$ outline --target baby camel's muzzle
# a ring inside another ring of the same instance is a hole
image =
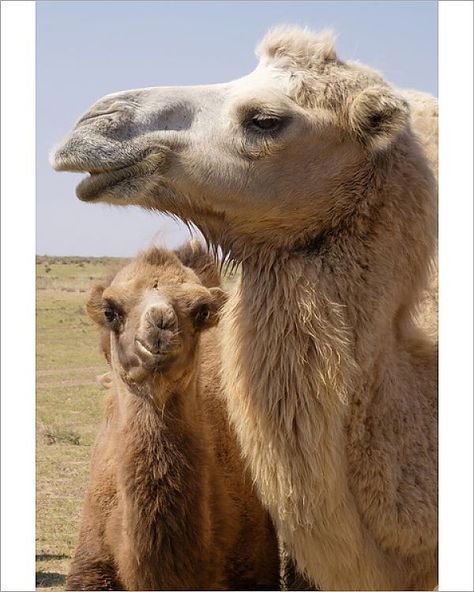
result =
[[[151,365],[158,365],[165,361],[168,362],[176,355],[181,345],[179,337],[178,322],[175,312],[171,306],[153,305],[148,308],[142,316],[140,327],[135,338],[135,349],[136,353],[140,359],[146,366]]]

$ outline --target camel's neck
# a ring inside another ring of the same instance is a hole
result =
[[[171,439],[180,437],[189,438],[199,431],[199,420],[200,416],[197,383],[197,372],[188,377],[184,386],[180,383],[170,383],[159,378],[149,382],[143,382],[138,385],[127,383],[120,374],[113,372],[113,386],[117,400],[117,411],[118,428],[126,438],[140,440],[140,446],[142,450],[149,448],[154,453],[147,457],[151,464],[156,462],[156,455],[164,455],[169,452],[166,446],[167,440],[171,434]]]
[[[181,426],[182,430],[193,427],[199,415],[198,386],[198,373],[197,368],[190,368],[185,378],[172,382],[156,374],[153,378],[138,383],[130,382],[122,372],[113,370],[113,381],[117,399],[118,420],[121,429],[139,432],[144,430],[146,437],[144,441],[154,445],[155,440],[163,439],[162,432],[167,433],[176,424]],[[152,422],[157,429],[147,430],[147,422]],[[147,421],[140,421],[145,417]]]
[[[374,551],[374,542],[359,519],[347,478],[346,430],[354,395],[370,398],[366,380],[397,350],[409,328],[411,313],[423,285],[433,246],[432,214],[429,193],[422,197],[401,190],[399,194],[376,196],[362,207],[356,223],[341,225],[312,245],[278,253],[263,249],[243,261],[241,285],[227,306],[224,318],[223,363],[230,414],[266,504],[282,530],[303,525],[306,532],[317,530],[321,539],[321,558],[327,550],[340,548],[348,563],[348,574],[363,578],[357,571],[372,555],[374,580],[365,582],[367,586],[400,585],[382,575],[390,572],[383,556]],[[348,549],[355,549],[353,556],[347,555]]]
[[[356,362],[361,368],[370,370],[375,361],[385,349],[390,349],[412,329],[412,318],[423,290],[426,286],[434,253],[436,226],[436,206],[431,173],[425,168],[412,183],[415,187],[412,192],[402,161],[386,171],[387,177],[370,172],[370,167],[360,175],[365,189],[358,194],[345,196],[345,202],[351,204],[345,216],[342,211],[333,216],[332,226],[325,231],[316,233],[314,237],[299,239],[293,248],[280,250],[262,247],[255,252],[246,255],[242,263],[242,299],[255,316],[255,320],[259,325],[272,315],[276,317],[283,306],[288,319],[293,317],[295,330],[299,327],[304,334],[304,324],[299,319],[313,317],[337,332],[343,332]],[[327,334],[315,332],[315,341],[330,342]],[[356,185],[360,180],[354,179],[352,184]]]
[[[147,392],[143,384],[139,392],[121,378],[118,373],[114,373],[114,389],[117,399],[117,474],[118,490],[123,503],[123,519],[129,542],[141,563],[142,580],[131,583],[137,589],[146,589],[160,581],[169,582],[173,575],[166,570],[173,568],[174,554],[170,541],[180,541],[184,548],[200,547],[208,522],[208,513],[205,502],[209,493],[209,467],[207,435],[198,402],[197,371],[187,379],[185,388],[179,384],[154,383],[155,392]],[[201,528],[197,526],[201,523],[205,525]]]
[[[117,399],[117,427],[121,452],[118,457],[125,488],[130,496],[135,497],[139,501],[140,496],[146,496],[148,491],[156,491],[159,482],[160,494],[165,502],[167,489],[174,490],[182,485],[173,479],[193,479],[195,466],[200,464],[205,453],[203,442],[201,411],[199,407],[197,383],[197,373],[189,377],[185,388],[179,384],[169,384],[164,381],[147,385],[141,384],[139,389],[127,383],[114,372],[114,389]],[[148,502],[152,503],[156,511],[167,510],[159,507],[158,498],[151,500],[144,499],[136,507],[137,511],[149,512],[150,508],[146,509]],[[136,479],[139,470],[141,479]],[[190,473],[185,477],[184,473]]]

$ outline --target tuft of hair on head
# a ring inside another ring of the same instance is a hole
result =
[[[176,262],[176,258],[175,253],[166,249],[154,246],[151,246],[145,250],[138,253],[136,260],[141,260],[153,266],[158,266],[165,265],[171,263]]]
[[[350,131],[359,143],[373,151],[380,151],[388,148],[407,125],[409,120],[409,105],[402,97],[397,95],[389,86],[375,85],[361,91],[350,98],[347,109],[347,114]]]
[[[314,66],[337,60],[335,45],[335,36],[332,30],[327,29],[317,33],[305,28],[294,26],[278,26],[267,33],[256,49],[257,56],[262,59],[279,60],[284,60],[299,69],[311,70]]]
[[[193,238],[185,244],[178,248],[174,252],[181,262],[187,267],[191,268],[196,274],[204,286],[208,288],[221,286],[221,281],[219,271],[215,259],[204,246],[204,245],[195,238]]]

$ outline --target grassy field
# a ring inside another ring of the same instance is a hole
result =
[[[85,311],[85,305],[90,288],[113,270],[119,267],[125,260],[103,258],[37,257],[37,466],[36,534],[37,588],[41,590],[63,590],[69,563],[77,542],[82,502],[88,479],[90,453],[101,418],[105,390],[96,382],[96,376],[108,370],[99,350],[96,330]]]
[[[106,371],[106,366],[98,348],[96,331],[85,312],[87,293],[94,283],[104,277],[109,269],[119,265],[121,260],[101,258],[64,258],[37,257],[37,479],[36,534],[37,588],[47,590],[63,589],[70,559],[76,545],[83,496],[87,483],[90,453],[102,412],[103,389],[97,382],[95,376]]]

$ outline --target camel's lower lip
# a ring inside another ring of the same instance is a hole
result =
[[[150,176],[154,174],[158,171],[162,172],[167,161],[168,150],[164,149],[160,149],[160,151],[150,153],[146,156],[133,164],[119,168],[107,170],[103,172],[92,172],[84,179],[80,182],[76,188],[76,195],[80,200],[88,202],[98,200],[104,193],[127,180],[142,177]]]
[[[93,201],[99,198],[104,191],[111,188],[131,176],[126,170],[131,167],[125,167],[124,169],[120,169],[99,173],[91,173],[78,184],[76,188],[76,194],[79,199],[83,201]]]

